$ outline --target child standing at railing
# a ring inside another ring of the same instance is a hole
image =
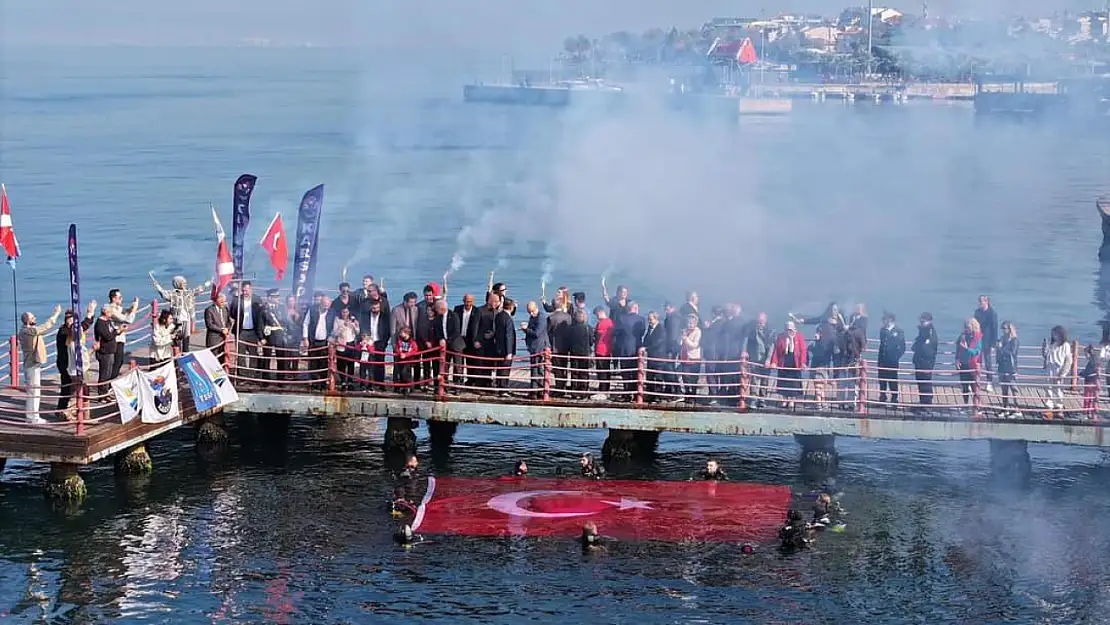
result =
[[[372,355],[375,351],[375,347],[370,334],[365,333],[361,335],[360,340],[357,346],[359,362],[358,376],[360,379],[359,387],[365,389],[372,388],[373,375],[372,368]]]
[[[394,383],[399,386],[399,391],[403,394],[410,393],[414,370],[417,359],[418,349],[415,341],[412,337],[412,331],[410,326],[406,325],[401,327],[394,345]]]

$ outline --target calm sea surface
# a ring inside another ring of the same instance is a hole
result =
[[[64,239],[68,223],[78,223],[84,296],[101,299],[112,286],[149,299],[146,271],[204,280],[212,271],[214,246],[208,202],[216,203],[229,233],[231,184],[241,172],[258,174],[251,242],[277,210],[291,227],[300,194],[320,182],[326,185],[318,285],[333,286],[346,264],[352,278],[371,271],[397,294],[439,277],[457,251],[467,261],[452,280],[452,296],[480,289],[494,268],[521,300],[537,296],[545,264],[553,282],[583,289],[596,301],[600,273],[629,285],[647,309],[696,287],[710,303],[738,299],[747,310],[814,312],[830,299],[895,311],[909,324],[921,310],[932,310],[944,335],[953,336],[980,292],[992,293],[1001,316],[1014,319],[1026,344],[1036,344],[1056,322],[1089,340],[1110,299],[1095,257],[1101,236],[1092,198],[1110,187],[1110,138],[1103,129],[976,122],[967,106],[799,104],[789,119],[741,121],[718,114],[669,111],[650,98],[619,110],[590,106],[564,111],[463,105],[459,85],[496,70],[497,60],[382,58],[378,53],[326,50],[4,50],[0,87],[0,179],[7,184],[24,257],[18,267],[19,305],[43,315],[68,297]],[[41,496],[42,467],[10,462],[0,479],[0,620],[7,622],[349,622],[547,622],[652,623],[821,622],[1100,623],[1110,621],[1110,468],[1106,455],[1094,449],[1030,446],[1035,476],[1028,490],[1002,490],[989,480],[986,443],[919,443],[842,440],[838,481],[850,516],[848,530],[797,556],[745,555],[732,545],[619,544],[605,557],[584,559],[571,541],[440,538],[407,551],[394,548],[385,503],[391,485],[378,446],[384,425],[371,420],[296,420],[286,442],[264,443],[240,429],[232,447],[216,455],[195,453],[189,432],[174,432],[151,445],[157,471],[148,479],[116,482],[109,462],[84,472],[91,496],[78,511],[54,512]],[[713,453],[734,478],[811,489],[821,477],[802,473],[792,440],[664,435],[655,463],[625,471],[630,478],[682,479]],[[601,447],[605,433],[471,427],[461,427],[452,454],[425,462],[436,474],[497,476],[522,457],[541,475]],[[0,330],[10,333],[13,316],[9,275],[0,280]],[[264,259],[248,254],[251,272],[269,283]]]

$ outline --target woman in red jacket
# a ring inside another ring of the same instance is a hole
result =
[[[598,381],[598,393],[608,393],[610,389],[610,381],[612,365],[611,361],[614,322],[609,317],[607,311],[599,306],[593,310],[598,321],[594,330],[595,334],[595,355],[594,364]]]
[[[983,337],[978,319],[972,317],[965,323],[964,330],[958,339],[956,351],[956,366],[958,370],[961,383],[961,391],[964,403],[968,404],[978,377],[982,361],[982,341]]]
[[[771,368],[776,369],[778,373],[778,389],[785,401],[785,409],[791,409],[795,408],[795,402],[802,394],[802,387],[801,376],[807,362],[807,346],[804,336],[796,330],[795,324],[791,321],[786,324],[784,333],[777,337],[771,359]]]

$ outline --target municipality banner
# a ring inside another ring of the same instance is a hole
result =
[[[233,209],[232,253],[234,268],[234,277],[238,279],[243,277],[244,263],[244,245],[245,235],[250,219],[250,200],[257,180],[256,176],[249,174],[243,174],[236,181],[234,189]]]
[[[184,354],[177,360],[188,381],[193,397],[197,412],[208,412],[239,400],[238,394],[218,359],[211,348]]]
[[[121,422],[125,424],[139,416],[142,408],[141,382],[137,370],[132,370],[127,374],[111,381],[111,387],[120,411]]]
[[[77,245],[77,233],[75,224],[70,224],[68,232],[68,257],[71,298],[70,306],[75,319],[74,331],[78,333],[78,337],[73,337],[74,347],[75,370],[78,376],[82,375],[84,370],[83,355],[85,340],[85,335],[80,322],[84,319],[84,312],[81,308],[80,293],[80,284]]]
[[[298,310],[306,310],[310,305],[313,297],[314,281],[317,262],[317,247],[324,189],[322,183],[305,193],[299,206],[293,268],[293,293],[297,299]]]
[[[180,416],[177,376],[174,362],[172,360],[150,371],[138,371],[142,404],[140,415],[143,423],[159,423],[174,419]]]

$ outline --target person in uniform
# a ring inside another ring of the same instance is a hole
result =
[[[263,303],[263,325],[261,342],[262,346],[262,361],[261,366],[265,371],[265,376],[274,379],[281,379],[281,372],[292,370],[289,364],[296,362],[287,358],[288,336],[287,328],[289,327],[286,310],[280,301],[279,289],[272,288],[267,290],[266,299]],[[276,365],[270,361],[277,359]]]

